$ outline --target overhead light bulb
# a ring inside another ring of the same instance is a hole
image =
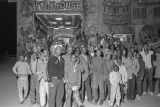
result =
[[[58,17],[54,19],[57,19],[55,20],[62,21],[62,18],[60,17]]]
[[[65,22],[66,25],[70,25],[72,23],[70,22]]]

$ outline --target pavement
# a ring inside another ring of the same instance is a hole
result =
[[[38,105],[31,105],[30,103],[29,96],[27,99],[24,104],[20,104],[18,97],[17,83],[16,78],[12,71],[12,68],[15,62],[15,59],[9,59],[11,60],[5,59],[1,60],[0,61],[0,107],[38,107]],[[141,100],[135,100],[135,102],[134,103],[130,103],[126,100],[125,99],[125,103],[122,104],[121,107],[160,107],[160,97],[153,96],[147,95],[141,97]],[[108,102],[109,101],[105,101],[103,105],[102,106],[98,105],[95,105],[90,103],[86,101],[84,103],[85,107],[109,107]],[[156,95],[157,93],[157,88],[154,94]],[[157,84],[156,86],[157,87]]]

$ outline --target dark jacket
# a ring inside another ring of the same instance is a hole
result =
[[[64,75],[64,58],[62,57],[60,57],[60,62],[59,59],[55,56],[53,55],[49,58],[48,63],[48,70],[49,82],[51,82],[51,78],[53,77],[57,77],[59,79],[63,79]]]

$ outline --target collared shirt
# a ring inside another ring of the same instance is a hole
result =
[[[38,59],[37,68],[38,79],[39,81],[42,77],[45,81],[47,78],[47,60]]]
[[[147,55],[144,51],[140,52],[140,54],[141,54],[143,59],[145,63],[145,67],[150,68],[152,68],[151,56],[153,55],[153,51],[150,50]]]
[[[18,74],[26,76],[29,74],[31,74],[30,67],[28,63],[27,62],[23,62],[20,61],[16,62],[16,63],[13,68],[13,72],[16,74]]]

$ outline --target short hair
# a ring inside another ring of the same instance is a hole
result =
[[[119,69],[118,65],[114,64],[113,68],[115,69],[116,67],[119,71]]]

